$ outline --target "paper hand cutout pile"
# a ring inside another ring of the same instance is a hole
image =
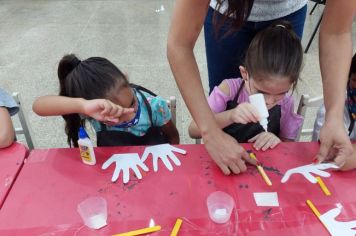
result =
[[[116,166],[112,177],[112,181],[115,182],[119,177],[121,170],[123,173],[123,183],[128,183],[130,179],[130,169],[133,171],[138,179],[143,179],[138,167],[140,167],[145,171],[149,171],[148,167],[144,163],[150,154],[152,154],[153,166],[154,171],[157,172],[158,170],[158,160],[160,159],[164,164],[168,170],[173,171],[173,167],[170,161],[171,159],[176,166],[181,166],[181,163],[173,152],[176,152],[182,154],[186,154],[185,150],[172,146],[169,144],[163,144],[159,145],[151,146],[146,147],[141,159],[137,153],[116,154],[112,156],[103,164],[102,169],[107,169],[114,162]]]

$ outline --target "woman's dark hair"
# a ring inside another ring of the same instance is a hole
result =
[[[355,53],[352,59],[350,69],[349,78],[351,78],[351,74],[356,74],[356,53]]]
[[[114,88],[118,86],[121,87],[129,86],[128,80],[122,72],[113,64],[107,59],[99,57],[92,57],[85,60],[81,61],[73,54],[65,55],[61,60],[58,67],[58,74],[60,85],[60,90],[59,95],[64,96],[78,98],[83,98],[88,100],[93,99],[106,98],[108,93]],[[70,146],[78,147],[78,133],[80,126],[84,125],[85,121],[80,118],[79,114],[71,114],[67,115],[63,115],[65,122],[65,131],[68,137],[67,141]]]
[[[250,75],[254,76],[258,75],[262,77],[269,75],[277,75],[289,77],[294,89],[296,87],[302,67],[303,61],[303,51],[300,40],[292,30],[291,25],[285,21],[279,21],[274,23],[269,27],[256,35],[250,44],[246,52],[245,61],[245,66]]]
[[[252,7],[254,3],[254,0],[217,0],[217,2],[215,10],[216,10],[213,16],[213,23],[215,26],[215,31],[216,35],[226,22],[228,23],[228,27],[230,28],[224,36],[225,36],[234,31],[235,30],[237,30],[242,26],[249,16],[251,12]],[[224,13],[222,17],[219,17],[219,11],[224,4],[228,4],[228,7]]]

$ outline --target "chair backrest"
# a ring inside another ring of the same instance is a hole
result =
[[[321,4],[325,5],[326,1],[327,0],[310,0],[311,2],[315,2],[317,4]]]
[[[15,127],[15,131],[16,135],[18,134],[22,134],[24,135],[29,149],[31,150],[35,147],[34,146],[30,133],[29,128],[26,121],[25,115],[22,108],[21,101],[19,94],[19,93],[16,92],[12,94],[12,96],[18,105],[19,107],[19,112],[16,114],[18,115],[21,126],[22,127]]]
[[[175,126],[176,124],[176,97],[174,96],[172,96],[167,100],[166,101],[171,112],[172,117],[172,121]]]
[[[304,119],[306,116],[307,107],[308,108],[319,108],[323,103],[323,96],[313,97],[315,98],[310,98],[309,95],[303,94],[300,99],[299,106],[298,104],[297,114],[301,115]],[[301,136],[304,135],[311,135],[313,131],[313,129],[303,129],[303,126],[299,129],[298,136],[297,135],[296,141],[299,141]]]

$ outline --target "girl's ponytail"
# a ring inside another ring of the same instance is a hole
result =
[[[59,95],[64,96],[72,97],[73,95],[71,90],[73,89],[71,76],[69,76],[81,62],[73,53],[69,55],[65,55],[61,60],[59,64],[57,72],[60,84],[60,90]],[[78,133],[80,126],[85,125],[85,121],[80,118],[79,114],[70,114],[61,116],[65,119],[65,132],[67,135],[67,141],[70,146],[79,147],[77,142],[78,138]]]
[[[81,61],[73,54],[69,54],[64,56],[59,63],[58,69],[57,72],[60,83],[60,95],[67,96],[65,89],[65,82],[68,75],[79,65]]]

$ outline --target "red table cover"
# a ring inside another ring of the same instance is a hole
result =
[[[0,212],[0,235],[109,235],[147,227],[151,219],[158,225],[162,225],[162,230],[149,235],[169,235],[178,216],[184,220],[178,235],[289,235],[329,235],[326,230],[307,206],[305,200],[310,199],[322,214],[341,203],[343,207],[341,214],[337,219],[343,221],[356,220],[355,188],[356,172],[332,172],[331,178],[322,178],[333,195],[325,196],[319,186],[312,184],[300,175],[293,175],[287,183],[281,184],[280,181],[286,170],[302,165],[310,164],[318,150],[318,143],[281,143],[276,149],[263,152],[256,152],[258,158],[264,165],[266,171],[274,186],[267,186],[255,167],[249,166],[245,173],[233,176],[224,176],[208,155],[204,145],[179,145],[187,151],[187,155],[176,154],[181,161],[181,166],[174,166],[174,172],[168,171],[163,164],[159,162],[159,172],[153,172],[151,157],[145,162],[151,170],[143,175],[143,180],[138,180],[131,176],[132,180],[126,186],[122,182],[122,175],[116,183],[111,182],[114,165],[105,170],[101,170],[101,166],[112,154],[137,152],[141,156],[145,147],[96,148],[97,166],[82,165],[78,149],[53,149],[32,151]],[[77,211],[77,205],[90,196],[101,196],[108,201],[108,225],[100,230],[92,230],[84,225]],[[218,190],[229,193],[235,200],[236,207],[228,224],[216,224],[209,219],[206,201],[208,194]],[[253,197],[253,192],[278,192],[280,207],[257,207]],[[249,150],[250,145],[243,145]]]
[[[12,185],[18,174],[23,165],[24,160],[27,155],[27,148],[23,145],[19,143],[14,143],[9,147],[0,149],[0,210],[10,190]]]

